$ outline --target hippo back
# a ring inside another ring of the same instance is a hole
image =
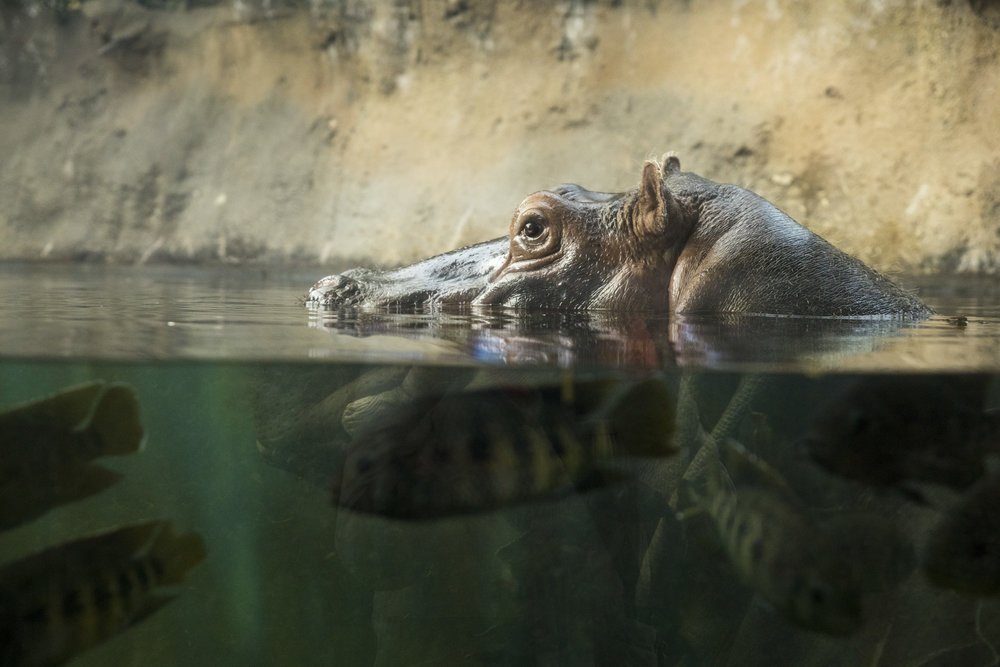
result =
[[[715,184],[690,174],[683,174],[684,178],[671,183],[679,196],[695,203],[698,219],[679,256],[672,275],[670,294],[672,312],[682,313],[731,313],[839,317],[889,317],[922,318],[933,313],[922,302],[861,261],[839,250],[822,238],[799,224],[762,197],[736,186]]]

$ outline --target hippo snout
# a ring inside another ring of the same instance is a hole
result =
[[[313,285],[308,292],[306,299],[307,303],[314,303],[328,308],[349,306],[359,304],[362,298],[361,286],[355,279],[345,274],[335,274],[323,278]]]

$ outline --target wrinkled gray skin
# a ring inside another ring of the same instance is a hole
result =
[[[392,271],[357,269],[324,278],[311,288],[307,300],[327,308],[345,307],[419,309],[449,304],[521,308],[596,309],[685,313],[746,313],[813,316],[898,316],[918,319],[932,314],[924,304],[860,261],[843,253],[790,218],[764,199],[735,185],[719,184],[681,170],[677,158],[669,155],[662,164],[646,161],[638,189],[622,193],[593,192],[573,184],[531,194],[517,207],[510,225],[509,236],[447,253]]]

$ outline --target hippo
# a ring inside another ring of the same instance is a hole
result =
[[[321,308],[359,307],[364,309],[425,310],[450,305],[569,310],[655,311],[686,315],[731,313],[782,316],[925,319],[933,311],[881,274],[804,227],[763,198],[739,186],[717,183],[681,169],[679,159],[670,153],[660,161],[645,161],[638,188],[620,193],[595,192],[571,183],[531,194],[515,210],[507,236],[466,247],[393,270],[382,271],[360,268],[324,278],[311,288],[305,300]]]

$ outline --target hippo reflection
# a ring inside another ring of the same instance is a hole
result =
[[[849,317],[894,316],[919,319],[932,313],[924,304],[857,259],[843,253],[757,195],[734,185],[716,183],[680,169],[678,158],[669,155],[661,163],[646,161],[638,188],[622,193],[593,192],[573,184],[531,194],[516,209],[506,237],[460,249],[398,269],[384,272],[361,268],[324,278],[311,288],[307,300],[325,308],[345,307],[419,309],[444,305],[498,306],[525,309],[594,309],[624,311],[669,311],[675,313],[729,313]]]

